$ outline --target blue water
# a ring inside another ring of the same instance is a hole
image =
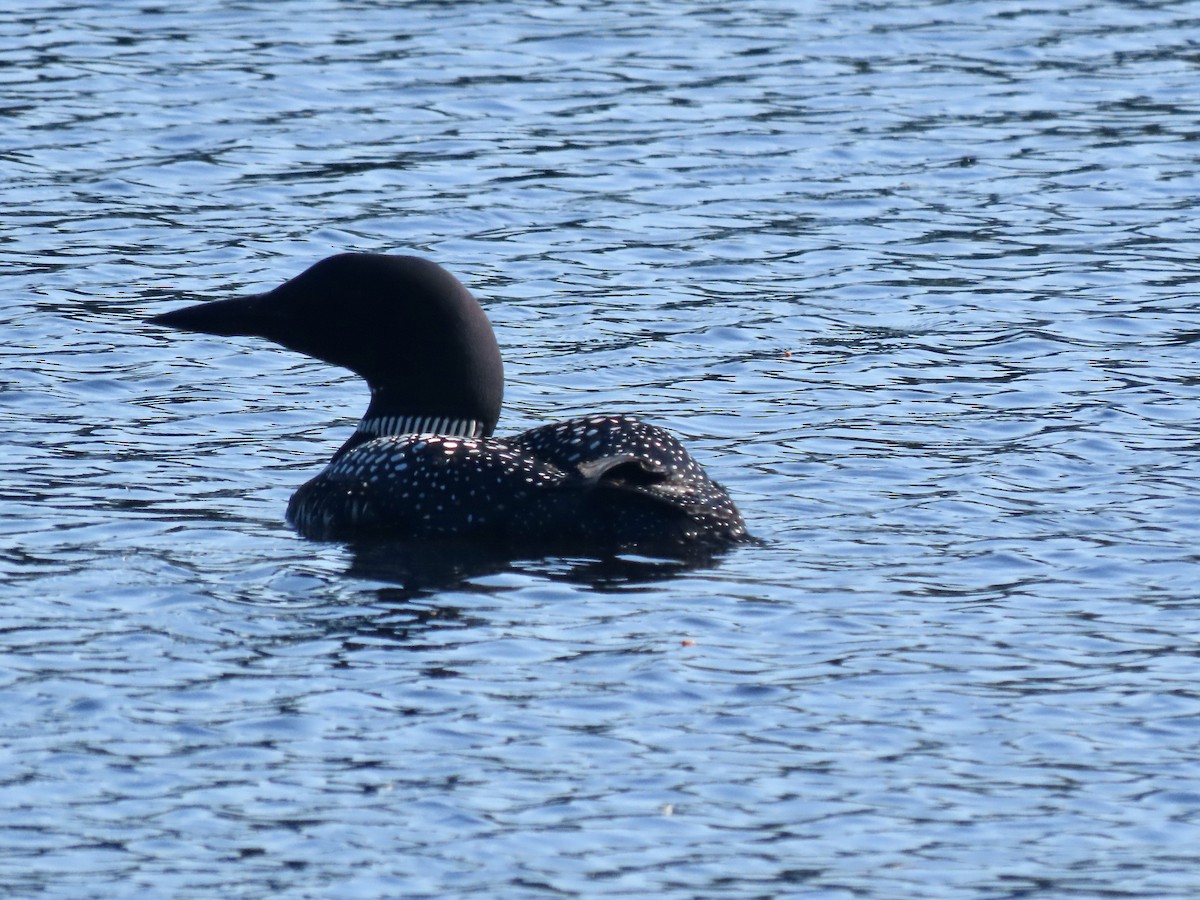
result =
[[[0,13],[0,417],[0,883],[10,896],[429,896],[1195,897],[1200,890],[1200,313],[1200,3],[834,2],[364,3],[196,0],[185,5],[47,3]],[[505,433],[581,412],[632,412],[672,428],[732,494],[763,541],[692,570],[645,559],[425,560],[296,538],[282,520],[287,498],[340,444],[365,406],[365,388],[349,375],[251,340],[162,333],[140,320],[186,302],[267,288],[342,250],[417,252],[453,270],[485,303],[507,357]]]

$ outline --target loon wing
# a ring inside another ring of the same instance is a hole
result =
[[[670,472],[663,466],[631,454],[619,454],[578,463],[576,468],[588,484],[597,485],[602,482],[632,486],[645,486],[662,483],[670,477]]]

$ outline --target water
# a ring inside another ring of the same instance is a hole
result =
[[[0,15],[3,92],[0,521],[0,882],[11,896],[458,896],[1193,897],[1200,888],[1200,613],[1197,389],[1200,3],[813,3],[195,3],[179,6],[44,4]],[[347,375],[248,340],[163,334],[140,319],[184,302],[273,286],[329,253],[352,249],[420,253],[444,263],[485,302],[508,359],[505,432],[586,411],[631,411],[673,428],[735,497],[764,545],[740,548],[707,567],[682,570],[646,560],[440,560],[419,569],[397,556],[299,540],[281,520],[288,495],[334,451],[366,404],[363,387]]]

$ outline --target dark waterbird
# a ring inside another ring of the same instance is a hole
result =
[[[492,327],[477,301],[458,280],[438,265],[416,257],[346,253],[326,259],[273,290],[256,295],[207,302],[155,316],[150,323],[207,334],[256,336],[358,373],[370,386],[371,402],[357,429],[321,473],[298,489],[288,505],[288,519],[303,536],[319,539],[467,540],[527,553],[549,552],[563,547],[674,553],[715,549],[747,538],[742,517],[724,489],[709,478],[673,435],[628,415],[590,415],[549,424],[506,438],[493,437],[503,397],[503,366]]]

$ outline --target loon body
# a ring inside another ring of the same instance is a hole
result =
[[[744,522],[730,498],[665,430],[625,415],[584,416],[538,427],[508,438],[493,437],[503,394],[503,366],[493,330],[479,304],[455,278],[435,263],[415,257],[344,253],[325,259],[271,292],[190,306],[149,319],[154,324],[218,335],[253,335],[358,373],[372,389],[369,407],[354,433],[321,473],[298,489],[288,505],[288,519],[302,535],[320,540],[391,536],[406,539],[461,538],[491,542],[528,550],[570,545],[616,549],[714,547],[746,538]]]

